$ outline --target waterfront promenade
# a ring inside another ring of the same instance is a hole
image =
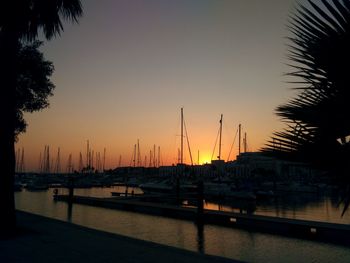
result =
[[[86,262],[174,262],[205,262],[229,263],[240,262],[229,259],[205,255],[189,251],[140,240],[96,230],[53,219],[18,211],[17,214],[19,232],[15,237],[6,239],[0,239],[0,262]]]

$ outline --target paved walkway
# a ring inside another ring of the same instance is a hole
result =
[[[238,261],[231,260],[224,258],[204,255],[193,252],[127,237],[95,230],[68,223],[23,212],[17,212],[18,222],[21,232],[14,238],[0,240],[0,262],[48,262],[52,263],[73,262],[148,262],[152,263],[159,262],[165,263],[178,262],[184,263],[189,262],[199,262],[203,263],[210,262],[216,263],[222,262],[233,263]]]

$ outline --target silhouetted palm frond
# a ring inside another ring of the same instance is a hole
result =
[[[42,30],[46,38],[49,39],[63,31],[63,20],[69,20],[75,22],[82,14],[82,6],[80,0],[25,0],[27,1],[19,0],[13,0],[9,1],[4,1],[0,5],[0,30],[8,30],[15,31],[22,37],[28,40],[33,40],[37,38],[39,30]]]
[[[350,0],[327,0],[315,1],[308,0],[311,9],[299,4],[296,12],[291,18],[289,28],[293,35],[290,39],[289,52],[290,65],[293,70],[288,75],[294,78],[299,86],[295,87],[301,92],[293,99],[276,109],[276,113],[289,125],[284,132],[276,132],[263,150],[270,152],[282,152],[301,157],[305,160],[306,152],[311,155],[307,159],[328,158],[330,153],[334,157],[334,151],[339,150],[340,145],[337,139],[342,138],[345,143],[344,138],[350,134],[350,122],[348,118],[350,110]],[[317,152],[321,147],[325,147],[323,151]]]
[[[294,79],[293,83],[299,86],[295,88],[301,92],[296,97],[285,104],[277,107],[276,112],[288,126],[281,132],[275,132],[262,150],[267,153],[287,159],[308,162],[329,172],[337,183],[343,187],[342,202],[344,206],[343,215],[350,205],[350,144],[349,140],[350,128],[350,0],[325,0],[315,1],[307,0],[311,7],[307,9],[304,5],[299,5],[296,12],[291,18],[289,28],[293,36],[289,38],[289,57],[292,70],[288,75]]]

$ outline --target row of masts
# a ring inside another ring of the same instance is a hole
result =
[[[75,167],[73,157],[71,153],[68,156],[65,169],[62,169],[60,147],[58,147],[57,152],[55,160],[50,153],[50,146],[45,144],[43,152],[40,152],[39,157],[38,172],[43,173],[65,173],[63,172],[71,173],[75,171],[82,172],[101,172],[105,170],[106,156],[106,148],[104,148],[102,157],[100,152],[95,152],[90,146],[89,141],[87,141],[87,145],[86,160],[84,165],[82,152],[79,153],[79,163],[78,167]],[[24,148],[19,148],[15,153],[15,170],[17,173],[21,173],[25,172]],[[120,158],[119,163],[120,167],[121,160]]]
[[[43,152],[39,152],[39,162],[37,171],[41,173],[73,173],[74,171],[83,172],[98,172],[105,171],[106,167],[106,148],[104,148],[102,157],[100,152],[96,152],[91,148],[89,140],[87,140],[86,153],[86,159],[84,162],[82,152],[79,153],[79,157],[78,168],[74,164],[73,155],[70,153],[67,160],[65,169],[62,169],[60,147],[58,147],[56,158],[53,158],[50,149],[50,145],[45,145]],[[144,163],[142,163],[139,139],[134,146],[134,150],[130,166],[137,167],[147,167],[147,156],[145,156]],[[15,171],[18,173],[25,173],[24,148],[19,148],[15,153]],[[158,146],[158,152],[156,157],[156,145],[154,145],[153,150],[150,150],[149,161],[148,167],[158,167],[164,164],[163,163],[161,156],[160,146]],[[122,166],[122,157],[120,154],[117,168]]]
[[[238,129],[239,138],[238,141],[239,139],[238,146],[238,155],[242,154],[241,153],[241,140],[242,142],[241,135],[242,127],[240,123]],[[247,138],[247,134],[245,131],[243,141],[243,152],[247,152],[248,150]]]
[[[147,163],[147,156],[146,154],[144,158],[144,162],[142,165],[140,146],[139,139],[138,139],[136,144],[134,144],[133,153],[130,162],[130,166],[137,167],[159,167],[164,164],[163,163],[161,157],[161,150],[160,146],[153,145],[153,151],[151,148],[149,151],[149,158]],[[188,140],[187,132],[184,120],[183,109],[182,107],[181,110],[181,140],[180,149],[178,149],[178,158],[177,163],[180,164],[184,164],[184,132],[186,133],[186,137],[190,155],[191,160],[191,164],[193,164],[192,155],[190,149],[189,138]]]
[[[103,154],[102,158],[100,152],[94,152],[94,151],[90,146],[89,140],[87,140],[86,162],[86,166],[84,168],[83,166],[83,160],[81,152],[80,151],[79,162],[79,170],[83,170],[90,171],[94,170],[99,171],[104,171],[105,169],[106,155],[106,148],[103,149]]]
[[[75,169],[72,154],[69,154],[65,172],[61,165],[60,148],[58,147],[56,158],[55,160],[50,157],[50,147],[46,144],[42,155],[40,151],[39,162],[39,171],[43,173],[59,173],[66,172],[70,173],[76,170]],[[84,164],[82,152],[79,153],[78,172],[105,171],[106,155],[106,148],[104,148],[102,157],[100,152],[96,152],[91,148],[89,140],[87,140],[86,156],[85,164]],[[130,167],[160,167],[163,163],[161,157],[161,150],[160,146],[153,145],[153,150],[149,150],[149,157],[147,160],[147,155],[144,156],[144,161],[142,162],[140,146],[139,138],[134,146],[130,163]],[[178,149],[178,157],[177,164],[184,165],[184,137],[186,137],[191,163],[193,166],[193,161],[188,134],[184,118],[183,108],[181,108],[181,142],[180,149]],[[20,173],[25,171],[24,154],[24,148],[16,150],[16,172]],[[219,131],[219,146],[217,158],[218,160],[222,160],[222,138],[223,114],[221,114],[219,124],[220,124]],[[242,127],[239,123],[238,130],[238,155],[241,154],[241,140]],[[243,151],[247,153],[247,135],[245,131],[243,141]],[[122,157],[120,154],[117,168],[122,166]],[[198,149],[197,158],[197,164],[199,165],[200,160],[199,158],[200,154]],[[231,149],[227,160],[230,160]]]
[[[184,112],[182,107],[181,109],[181,134],[180,136],[181,140],[180,145],[180,149],[178,149],[178,154],[177,163],[183,166],[184,162],[184,139],[186,136],[187,145],[189,153],[191,165],[195,164],[193,162],[192,154],[190,146],[189,137],[187,133],[187,130],[184,118]],[[130,166],[138,167],[142,166],[147,168],[147,156],[145,156],[145,160],[143,166],[142,164],[140,151],[139,138],[134,146],[134,149],[131,161]],[[151,149],[149,152],[149,162],[148,167],[159,167],[161,164],[160,146],[158,146],[158,158],[156,158],[156,145],[154,145],[153,152]],[[220,125],[219,130],[219,150],[217,158],[218,160],[222,160],[221,151],[222,153],[222,135],[223,117],[222,113],[219,121]],[[242,130],[242,126],[243,125],[239,124],[238,129],[238,155],[240,155],[242,151],[241,150],[242,140],[241,136]],[[248,148],[247,145],[247,134],[245,131],[243,141],[243,152],[247,152]],[[197,164],[200,164],[199,158],[200,154],[198,149],[197,158]],[[230,153],[227,160],[228,162],[230,159]],[[120,161],[119,166],[120,168]]]
[[[139,139],[138,139],[136,144],[134,144],[134,147],[132,156],[130,162],[130,166],[137,167],[159,167],[164,164],[163,163],[161,159],[161,153],[160,146],[157,147],[154,143],[153,147],[153,151],[152,148],[149,152],[149,159],[147,159],[147,155],[144,156],[144,162],[142,162],[141,152]],[[120,155],[119,165],[118,167],[122,166],[121,165],[121,157]],[[157,151],[156,149],[158,149],[158,153]]]

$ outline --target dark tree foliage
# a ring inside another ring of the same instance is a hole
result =
[[[294,160],[306,161],[329,172],[338,183],[349,186],[350,181],[349,174],[350,146],[348,141],[350,133],[350,66],[350,0],[326,0],[314,1],[308,0],[310,8],[299,5],[295,14],[291,18],[289,29],[293,35],[290,39],[289,53],[290,65],[294,70],[287,75],[295,79],[296,88],[300,91],[298,95],[287,103],[277,108],[277,115],[281,117],[287,126],[284,131],[276,132],[263,151]],[[347,195],[347,206],[349,200]]]
[[[52,62],[45,60],[42,53],[39,50],[41,43],[37,41],[29,45],[21,45],[19,50],[17,59],[18,63],[17,81],[16,90],[16,117],[17,117],[15,129],[16,138],[20,132],[25,132],[27,124],[23,117],[23,112],[32,112],[41,110],[49,106],[48,98],[53,95],[54,84],[49,79],[53,72],[54,68]]]
[[[13,188],[15,168],[15,157],[14,144],[16,136],[25,126],[23,119],[22,112],[28,110],[36,110],[40,105],[45,107],[45,100],[40,100],[39,94],[29,93],[27,95],[34,96],[39,104],[31,104],[29,98],[21,101],[17,101],[19,94],[17,94],[18,80],[17,75],[19,67],[18,53],[21,48],[21,41],[36,41],[39,31],[43,32],[45,37],[49,39],[60,34],[63,30],[63,21],[66,20],[75,22],[82,14],[81,0],[12,0],[10,1],[1,1],[0,6],[0,88],[1,92],[0,101],[0,165],[1,169],[0,178],[0,210],[1,214],[0,235],[12,235],[16,228],[14,197]],[[20,80],[28,84],[31,80]]]
[[[41,28],[46,38],[49,39],[60,34],[63,30],[63,20],[69,20],[67,21],[77,22],[79,17],[82,15],[82,6],[80,0],[12,0],[10,1],[3,1],[0,5],[0,30],[5,31],[9,30],[16,34],[19,37],[31,41],[37,39],[38,33]]]

